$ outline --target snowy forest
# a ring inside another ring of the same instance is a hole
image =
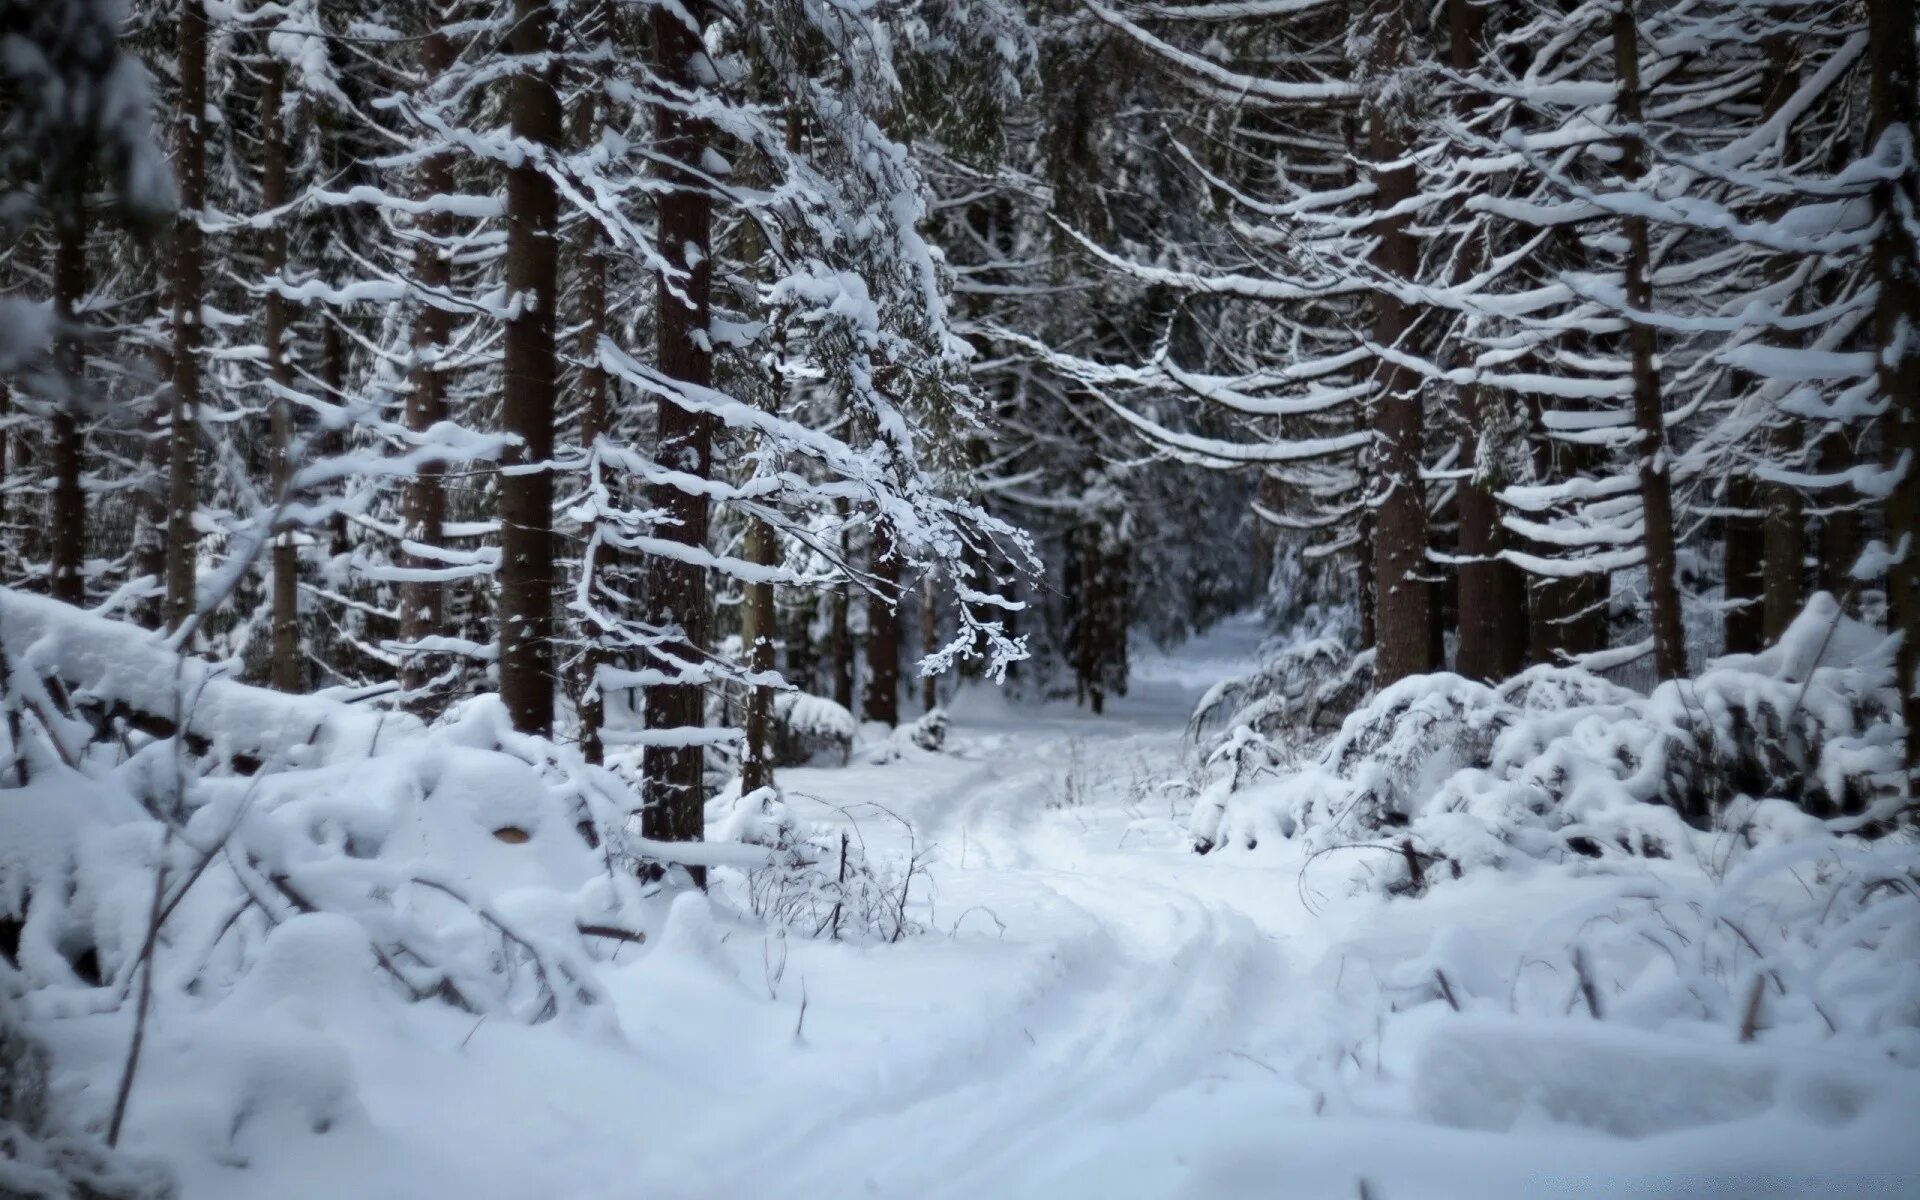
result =
[[[1920,1196],[1920,266],[1920,19],[1911,0],[0,0],[0,1198],[1141,1197]]]

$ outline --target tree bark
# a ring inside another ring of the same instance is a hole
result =
[[[1461,483],[1457,495],[1460,555],[1468,560],[1458,570],[1459,637],[1455,667],[1459,674],[1489,682],[1505,679],[1523,669],[1527,653],[1526,580],[1519,568],[1499,556],[1506,544],[1506,533],[1501,523],[1497,491],[1505,482],[1488,441],[1501,401],[1468,384],[1459,391],[1466,425],[1461,458],[1473,474]],[[1449,58],[1451,67],[1462,75],[1478,67],[1484,53],[1485,8],[1468,0],[1448,0]],[[1455,282],[1463,282],[1478,269],[1482,257],[1476,244],[1471,253],[1458,262]],[[1462,107],[1468,116],[1476,100],[1471,89],[1462,89]]]
[[[1728,496],[1729,508],[1736,510],[1725,517],[1723,539],[1724,612],[1723,621],[1723,650],[1728,653],[1756,653],[1763,647],[1765,636],[1765,612],[1766,520],[1759,507],[1763,501],[1755,481],[1743,474],[1731,480]]]
[[[168,428],[169,462],[165,574],[167,627],[176,629],[196,608],[198,538],[193,524],[198,498],[198,421],[202,401],[201,356],[204,344],[204,238],[198,222],[206,202],[206,124],[209,21],[203,0],[181,0],[177,37],[179,88],[174,169],[181,199],[174,235],[173,274],[173,385]]]
[[[1798,490],[1787,485],[1765,485],[1763,493],[1767,506],[1764,521],[1764,577],[1762,635],[1765,644],[1775,643],[1801,611],[1805,602],[1805,563],[1807,539],[1803,500]]]
[[[453,229],[449,214],[430,212],[414,217],[412,267],[415,281],[427,296],[416,301],[412,329],[412,358],[405,404],[405,420],[409,431],[420,436],[447,417],[446,382],[439,363],[451,333],[451,316],[429,297],[448,288],[451,273],[444,246]],[[403,530],[407,542],[420,549],[402,548],[402,564],[423,571],[442,564],[422,551],[443,545],[446,508],[443,465],[427,462],[406,480],[402,501]],[[445,631],[446,585],[435,580],[407,580],[400,587],[399,641],[410,645]],[[407,707],[420,714],[434,707],[424,692],[433,678],[431,657],[416,650],[403,650],[399,676]],[[454,46],[438,24],[419,42],[418,59],[422,84],[430,85],[452,65]],[[428,156],[418,167],[415,192],[422,201],[454,191],[452,157],[445,153]],[[538,331],[529,331],[523,351],[540,354]],[[509,214],[509,238],[527,217]],[[508,691],[503,639],[502,692]],[[501,500],[504,514],[509,483],[503,478]],[[542,420],[537,412],[520,414],[537,425]],[[517,120],[520,99],[516,80],[513,101]],[[539,300],[543,305],[554,294],[550,288]],[[531,279],[539,264],[525,264]],[[538,709],[538,699],[528,696],[529,708]],[[514,415],[508,416],[509,430],[516,432]],[[508,365],[510,393],[515,367]],[[550,406],[545,424],[552,425]]]
[[[557,302],[557,199],[553,183],[533,161],[524,161],[507,173],[507,288],[517,307],[505,330],[503,425],[518,442],[505,456],[499,482],[502,529],[499,674],[501,695],[515,729],[545,737],[552,733],[555,686],[553,634],[554,570],[552,531],[553,485],[551,470],[557,385],[555,314]],[[510,84],[510,123],[514,137],[546,153],[559,149],[562,119],[551,73],[520,72]],[[549,0],[515,0],[510,47],[515,56],[534,57],[552,50],[552,6]]]
[[[850,625],[850,583],[844,583],[829,594],[828,657],[833,700],[852,714],[854,706],[854,648]],[[843,561],[851,554],[846,530],[850,517],[849,503],[844,498],[835,501],[838,522],[841,529],[840,551]]]
[[[1373,578],[1376,595],[1376,684],[1382,688],[1404,677],[1433,670],[1431,590],[1427,581],[1427,519],[1420,470],[1423,454],[1421,380],[1411,369],[1381,358],[1374,367],[1373,434],[1377,470]],[[1390,280],[1407,281],[1418,272],[1418,246],[1406,214],[1388,215],[1393,208],[1413,198],[1416,180],[1412,163],[1407,160],[1407,131],[1383,78],[1376,79],[1368,108],[1369,156],[1376,186],[1373,266]],[[1380,76],[1399,70],[1408,32],[1403,0],[1385,0],[1373,6],[1374,66]],[[1373,292],[1373,341],[1392,348],[1409,332],[1413,317],[1405,300],[1384,287]]]
[[[1643,512],[1645,556],[1656,675],[1661,681],[1685,676],[1687,661],[1678,590],[1670,473],[1664,430],[1664,412],[1657,365],[1654,327],[1630,315],[1628,335],[1633,393],[1633,418],[1637,433],[1638,470]],[[1612,20],[1619,118],[1629,131],[1621,145],[1621,176],[1631,182],[1644,172],[1644,147],[1637,131],[1642,119],[1637,29],[1630,0],[1622,0]],[[1650,313],[1652,302],[1649,231],[1644,217],[1631,216],[1622,218],[1627,247],[1624,265],[1625,300],[1632,313]]]
[[[892,531],[883,519],[876,518],[869,545],[870,568],[877,584],[867,597],[866,677],[862,691],[862,710],[864,719],[896,726],[899,719],[901,625],[898,607],[900,593],[901,565],[894,547]]]
[[[1807,532],[1805,526],[1805,501],[1799,489],[1785,483],[1761,483],[1760,492],[1765,504],[1762,633],[1766,643],[1775,642],[1801,611],[1805,598]],[[1798,80],[1791,40],[1778,34],[1767,39],[1766,91],[1761,110],[1762,120],[1775,117],[1793,96]],[[1804,451],[1808,428],[1800,418],[1781,415],[1769,439],[1776,454],[1784,457]],[[1790,162],[1799,156],[1791,128],[1788,130],[1782,158]],[[1776,219],[1786,214],[1787,204],[1783,201],[1770,206],[1769,217]],[[1785,261],[1777,263],[1776,272],[1784,275]],[[1777,334],[1768,340],[1782,340]]]
[[[940,645],[938,611],[937,607],[938,591],[935,576],[929,573],[923,576],[921,594],[921,625],[923,657],[930,657],[938,651]],[[922,674],[920,678],[921,684],[921,704],[924,711],[930,712],[938,706],[937,677],[931,674]]]
[[[1851,496],[1841,495],[1834,498],[1822,515],[1819,535],[1820,587],[1830,592],[1844,604],[1855,589],[1851,573],[1860,551],[1860,515]],[[1837,473],[1855,465],[1855,456],[1846,434],[1837,427],[1822,435],[1819,441],[1819,469],[1824,473]]]
[[[711,386],[710,299],[711,200],[696,175],[710,138],[709,123],[674,107],[656,109],[656,137],[663,178],[670,189],[659,201],[657,247],[666,268],[658,276],[658,356],[662,375],[695,387]],[[703,839],[704,755],[700,746],[650,745],[644,751],[645,801],[643,832],[652,839],[696,841]],[[695,665],[705,654],[710,621],[705,568],[656,554],[648,562],[648,605],[651,624],[678,634],[665,648],[664,669]],[[656,75],[671,87],[692,93],[701,86],[708,9],[703,0],[692,0],[682,7],[656,7],[651,14]],[[702,480],[712,475],[712,419],[662,398],[659,403],[655,458],[667,468]],[[658,734],[704,726],[703,690],[695,683],[677,682],[648,687],[644,704],[647,728]],[[663,482],[652,489],[652,506],[668,515],[660,536],[703,550],[710,530],[708,499]],[[694,871],[696,881],[704,884],[704,872]]]
[[[1372,512],[1364,512],[1358,521],[1358,543],[1355,566],[1358,619],[1357,634],[1361,651],[1378,650],[1378,639],[1376,619],[1378,610],[1374,570],[1374,532],[1376,521]]]
[[[272,590],[271,624],[272,642],[270,680],[275,689],[299,691],[304,683],[298,634],[298,552],[289,530],[275,530],[271,554]],[[270,484],[276,501],[284,495],[291,476],[293,412],[285,393],[293,387],[293,368],[287,357],[288,315],[286,298],[271,288],[264,297],[264,326],[269,379],[275,390],[271,402]],[[277,58],[267,63],[261,106],[263,167],[262,204],[269,212],[280,208],[288,202],[288,173],[285,119],[286,64]],[[280,213],[266,233],[265,270],[273,277],[283,276],[288,264],[289,240],[285,224],[288,214]]]
[[[1874,187],[1873,203],[1880,220],[1872,257],[1878,289],[1874,325],[1879,390],[1888,406],[1881,435],[1886,463],[1902,470],[1885,503],[1885,525],[1891,539],[1906,551],[1888,571],[1889,627],[1904,634],[1897,658],[1897,681],[1902,699],[1907,739],[1908,797],[1920,801],[1920,258],[1907,217],[1920,202],[1920,184],[1911,160],[1920,130],[1920,65],[1916,65],[1914,0],[1869,0],[1867,7],[1870,47],[1870,146],[1882,164],[1907,158],[1905,172]]]
[[[9,507],[5,486],[11,467],[12,444],[10,422],[13,413],[12,390],[4,381],[0,381],[0,527],[4,527],[9,515]],[[0,568],[9,565],[0,560]]]
[[[64,389],[52,417],[52,461],[54,480],[52,500],[49,591],[54,598],[77,605],[85,602],[84,562],[87,537],[86,498],[80,481],[85,457],[80,406],[85,388],[83,343],[79,335],[77,311],[87,288],[84,178],[71,179],[65,203],[68,211],[56,215],[56,238],[53,267],[55,316],[59,328],[58,353]]]
[[[169,382],[157,392],[154,404],[143,415],[138,427],[143,441],[140,456],[143,478],[137,497],[132,552],[135,572],[154,588],[133,607],[134,621],[145,629],[160,630],[166,623],[166,578],[169,559],[168,539],[170,488],[171,421],[173,406],[173,356],[168,343],[157,343],[150,349],[155,379]]]
[[[579,281],[577,298],[579,330],[577,351],[581,364],[576,381],[581,397],[580,442],[591,454],[598,441],[610,431],[610,380],[598,360],[599,342],[606,328],[607,286],[607,257],[602,232],[596,220],[583,220],[574,247]],[[599,764],[604,758],[605,699],[597,681],[600,666],[608,661],[597,631],[590,623],[581,631],[586,642],[576,671],[576,711],[581,752],[588,762]],[[598,94],[590,85],[583,93],[574,114],[573,145],[584,149],[597,136],[600,123]],[[589,520],[582,531],[585,548],[580,568],[590,596],[598,590],[601,569],[609,557],[607,550],[595,544],[597,522]],[[610,41],[615,37],[610,4],[601,8],[602,36]]]
[[[765,684],[748,687],[745,718],[745,747],[742,760],[742,794],[774,786],[774,773],[771,742],[773,688]],[[749,668],[757,675],[771,674],[775,667],[775,615],[773,586],[770,582],[750,581],[747,585],[742,624],[742,638]],[[749,518],[746,533],[745,558],[755,564],[770,568],[777,560],[777,544],[773,529],[757,518]]]

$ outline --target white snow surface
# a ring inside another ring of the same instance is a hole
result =
[[[835,942],[769,928],[749,915],[742,876],[716,867],[713,892],[655,900],[644,944],[613,947],[592,969],[611,1017],[534,1023],[402,1000],[372,962],[361,924],[322,912],[280,923],[238,985],[208,1002],[164,990],[157,999],[122,1145],[170,1161],[187,1197],[611,1200],[616,1197],[1121,1197],[1886,1196],[1919,1194],[1920,945],[1880,945],[1880,957],[1855,963],[1840,945],[1820,965],[1841,1035],[1813,1036],[1810,1009],[1764,1009],[1755,1041],[1739,1044],[1739,1014],[1693,1014],[1665,1001],[1685,983],[1623,935],[1595,943],[1606,999],[1599,1021],[1580,1008],[1572,975],[1544,961],[1606,913],[1672,896],[1676,912],[1713,881],[1698,863],[1628,862],[1611,871],[1473,872],[1417,899],[1313,893],[1300,852],[1200,856],[1191,851],[1184,722],[1204,690],[1251,662],[1261,630],[1242,618],[1171,654],[1138,653],[1132,690],[1098,719],[1064,706],[1018,705],[983,687],[957,697],[945,750],[853,755],[852,764],[782,771],[785,800],[799,820],[850,832],[876,864],[924,855],[908,911],[921,932],[897,941]],[[63,1101],[96,1120],[109,1109],[132,1018],[122,1011],[39,1013]],[[469,838],[435,865],[480,893],[593,868],[551,859],[551,839],[539,829],[524,845]],[[427,801],[396,831],[422,852],[460,823]],[[480,812],[490,784],[483,775],[459,782],[480,829],[536,814]]]

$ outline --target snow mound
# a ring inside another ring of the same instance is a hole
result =
[[[833,700],[797,690],[774,693],[772,707],[773,729],[772,741],[776,764],[784,766],[808,765],[816,761],[828,761],[843,765],[850,759],[859,724],[850,711]]]
[[[112,1150],[71,1125],[57,1109],[51,1092],[49,1054],[22,1024],[13,991],[18,980],[0,966],[0,1196],[25,1200],[169,1200],[177,1191],[169,1175],[159,1164]]]
[[[1355,882],[1386,891],[1419,891],[1435,880],[1522,861],[1724,855],[1728,834],[1746,849],[1871,826],[1886,819],[1900,765],[1901,729],[1893,683],[1895,640],[1845,616],[1831,596],[1821,593],[1767,653],[1721,658],[1695,679],[1668,681],[1644,697],[1577,668],[1538,666],[1495,689],[1448,674],[1412,677],[1389,686],[1352,714],[1309,762],[1295,767],[1282,741],[1247,724],[1234,727],[1213,752],[1214,778],[1197,803],[1188,828],[1198,850],[1250,850],[1278,840],[1302,839],[1308,852],[1349,853]]]

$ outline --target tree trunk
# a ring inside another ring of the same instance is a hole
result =
[[[412,332],[412,358],[405,403],[405,420],[410,433],[422,434],[447,417],[446,382],[439,362],[451,333],[451,315],[437,305],[429,294],[446,290],[451,280],[445,245],[454,230],[448,213],[430,212],[414,217],[413,277],[426,296],[415,302]],[[413,570],[430,570],[442,564],[425,552],[443,545],[446,510],[443,465],[427,462],[407,478],[402,503],[404,536],[414,549],[402,546],[402,565]],[[399,640],[408,646],[446,631],[446,588],[441,581],[416,579],[401,583]],[[424,714],[434,707],[424,692],[433,678],[432,658],[416,650],[402,650],[400,680],[408,708]],[[435,26],[418,45],[421,82],[429,87],[453,62],[453,45],[441,27]],[[415,191],[422,201],[453,192],[454,186],[452,156],[438,153],[420,162]],[[543,421],[537,397],[519,418],[551,427],[551,397]],[[537,329],[523,332],[520,353],[539,355],[543,349]],[[516,236],[528,215],[509,215],[509,238]],[[501,483],[503,517],[510,487],[517,487],[529,477]],[[515,129],[519,132],[520,85],[516,79],[513,94]],[[509,692],[504,634],[501,685],[503,697]],[[540,263],[521,264],[529,280],[538,274]],[[530,711],[542,708],[537,695],[523,697]],[[551,358],[551,319],[544,348]],[[509,411],[508,430],[522,433]],[[555,294],[551,287],[540,296],[542,306]],[[510,397],[516,368],[508,365]],[[514,185],[510,175],[509,202],[513,203]],[[502,561],[504,602],[507,568]],[[527,114],[536,124],[541,115]],[[503,528],[503,554],[508,535]],[[552,254],[549,247],[534,252]]]
[[[1427,519],[1420,471],[1423,454],[1420,377],[1408,368],[1382,358],[1375,365],[1373,413],[1376,494],[1373,583],[1376,593],[1377,685],[1382,688],[1402,678],[1432,670],[1431,591],[1427,581]],[[1369,154],[1376,185],[1374,211],[1384,214],[1413,197],[1416,173],[1408,160],[1404,119],[1381,94],[1390,90],[1380,77],[1368,106]],[[1418,269],[1418,245],[1406,215],[1381,216],[1373,226],[1377,240],[1372,265],[1390,280],[1412,280]],[[1373,6],[1374,64],[1380,76],[1400,70],[1407,33],[1403,0],[1386,0]],[[1406,302],[1385,288],[1373,292],[1373,341],[1394,348],[1409,331],[1413,317]]]
[[[748,688],[745,718],[745,746],[741,766],[743,794],[774,785],[771,739],[773,687],[762,684]],[[749,668],[757,675],[769,675],[775,670],[775,612],[773,584],[761,580],[747,583],[742,625],[742,638]],[[749,562],[771,568],[777,561],[777,543],[773,529],[758,518],[749,518],[746,533],[745,556]]]
[[[1723,622],[1723,650],[1728,653],[1756,653],[1765,645],[1765,567],[1768,562],[1765,517],[1758,509],[1763,502],[1758,485],[1744,473],[1731,480],[1728,496],[1729,507],[1735,510],[1725,518],[1723,540],[1724,611]]]
[[[337,403],[344,393],[346,372],[346,355],[345,340],[336,318],[329,317],[323,322],[321,380],[330,400]],[[345,512],[337,512],[329,518],[329,553],[334,556],[346,555],[351,548],[348,531],[348,520]],[[343,453],[346,448],[344,431],[330,430],[326,433],[325,452],[331,455]]]
[[[741,785],[743,795],[774,786],[772,735],[773,686],[758,682],[748,686],[745,706]],[[742,642],[748,668],[757,676],[770,677],[775,670],[775,644],[778,634],[774,586],[770,579],[750,579],[745,582],[742,621]],[[788,315],[783,309],[772,322],[768,392],[770,404],[776,411],[786,398],[785,362],[788,346]],[[744,548],[749,562],[770,569],[778,560],[778,542],[773,528],[756,516],[748,516]],[[785,146],[790,153],[799,150],[802,130],[799,111],[789,108],[785,130]],[[769,258],[755,233],[753,244],[759,248],[757,257]]]
[[[591,452],[610,427],[610,380],[598,361],[598,346],[606,328],[607,258],[602,233],[596,220],[582,220],[574,248],[579,278],[577,303],[579,327],[577,351],[582,365],[576,382],[582,397],[580,443]],[[599,667],[608,661],[597,630],[590,622],[581,630],[586,643],[576,673],[576,708],[581,752],[589,763],[603,762],[605,701],[597,680]],[[602,568],[610,557],[606,548],[595,544],[597,522],[589,520],[582,531],[584,548],[580,569],[590,596],[596,596]],[[583,93],[576,110],[572,142],[576,148],[585,148],[599,135],[598,93],[590,86]],[[615,36],[609,5],[601,10],[603,36],[610,41]]]
[[[922,579],[921,625],[923,657],[930,657],[939,650],[940,644],[937,603],[938,593],[935,576],[929,572]],[[921,684],[921,706],[924,711],[930,712],[938,706],[937,677],[931,674],[922,674],[920,678]]]
[[[4,381],[0,381],[0,528],[4,528],[9,514],[9,507],[5,485],[10,471],[12,444],[10,422],[13,413],[12,390]],[[0,560],[0,570],[9,567],[9,563]]]
[[[206,149],[207,65],[209,26],[204,0],[181,0],[178,39],[179,100],[174,168],[180,195],[180,209],[174,233],[173,276],[173,386],[168,430],[169,460],[165,573],[167,625],[176,629],[196,608],[198,538],[193,523],[198,499],[198,420],[202,401],[201,356],[204,343],[204,238],[198,222],[206,202]]]
[[[832,695],[835,702],[851,713],[854,706],[854,649],[850,626],[850,583],[844,583],[830,592],[829,605],[828,654]],[[850,518],[849,503],[844,499],[836,499],[835,506],[841,532],[840,551],[843,561],[848,557],[850,550],[846,529]]]
[[[1775,643],[1801,611],[1805,602],[1805,579],[1806,535],[1804,506],[1799,490],[1785,485],[1764,485],[1763,492],[1767,506],[1764,521],[1764,597],[1762,619],[1763,643]]]
[[[1820,585],[1845,604],[1855,589],[1851,571],[1860,556],[1860,518],[1853,496],[1841,495],[1833,498],[1831,507],[1822,514],[1819,539]],[[1836,426],[1819,439],[1819,468],[1822,473],[1836,474],[1856,464],[1855,456],[1846,434]]]
[[[1628,335],[1633,389],[1633,418],[1637,433],[1638,468],[1644,526],[1645,558],[1656,675],[1661,681],[1685,676],[1687,661],[1678,590],[1670,473],[1664,433],[1664,412],[1657,364],[1655,331],[1650,324],[1630,316]],[[1622,0],[1613,20],[1613,29],[1619,117],[1625,126],[1634,130],[1641,124],[1640,83],[1637,30],[1630,0]],[[1642,216],[1622,218],[1627,245],[1624,267],[1626,302],[1633,314],[1650,313],[1652,304],[1649,228]],[[1643,146],[1639,135],[1631,133],[1621,143],[1621,176],[1630,182],[1643,174]]]
[[[174,374],[172,353],[167,343],[157,343],[150,349],[155,379],[170,381],[157,391],[155,402],[142,416],[139,427],[143,442],[140,457],[144,477],[136,498],[135,525],[131,550],[136,573],[151,584],[154,590],[133,606],[134,621],[145,629],[158,630],[166,624],[165,588],[169,557],[168,544],[170,473],[170,430],[174,399],[171,381]]]
[[[1497,432],[1492,419],[1502,402],[1470,384],[1459,390],[1467,430],[1462,447],[1462,464],[1473,472],[1458,488],[1459,554],[1469,560],[1458,569],[1459,638],[1455,666],[1461,675],[1489,682],[1505,679],[1523,669],[1527,652],[1526,581],[1519,568],[1499,557],[1507,542],[1496,495],[1504,480],[1488,436]],[[1471,0],[1447,0],[1451,68],[1464,74],[1478,66],[1484,53],[1485,9]],[[1465,282],[1481,265],[1477,241],[1473,250],[1456,265],[1455,282]],[[1462,88],[1462,104],[1469,114],[1478,101],[1474,92]]]
[[[658,276],[658,358],[663,376],[697,387],[711,386],[710,299],[711,200],[695,175],[709,146],[708,122],[664,104],[656,110],[656,137],[663,178],[671,190],[659,199],[657,247],[666,268]],[[699,745],[648,745],[643,755],[646,789],[643,833],[658,840],[703,839],[703,751]],[[651,624],[679,634],[666,648],[665,670],[698,662],[705,653],[709,621],[705,567],[656,554],[648,562],[648,598]],[[685,6],[655,8],[651,14],[656,76],[672,87],[690,93],[700,88],[706,67],[695,58],[703,54],[708,12],[704,0],[690,0]],[[712,420],[663,398],[659,403],[655,459],[668,469],[705,480],[712,474]],[[645,700],[646,726],[657,736],[704,725],[703,693],[698,684],[677,682],[648,687]],[[652,506],[668,515],[660,536],[703,550],[708,539],[708,499],[663,482],[652,489]],[[704,872],[695,870],[695,880],[704,885]]]
[[[273,288],[264,297],[264,325],[269,379],[276,389],[271,399],[270,483],[276,501],[284,497],[291,475],[293,411],[285,393],[293,387],[293,369],[287,357],[288,309],[286,298]],[[272,548],[272,652],[270,674],[272,686],[284,691],[299,691],[304,684],[298,633],[298,552],[290,531],[275,530]],[[263,164],[262,205],[271,212],[288,202],[288,175],[284,112],[287,66],[276,57],[266,65],[261,114]],[[289,240],[285,225],[290,216],[281,213],[266,234],[265,270],[275,278],[284,274],[288,263]]]
[[[1768,643],[1775,642],[1799,614],[1805,602],[1807,536],[1804,499],[1799,489],[1784,483],[1762,483],[1759,488],[1765,504],[1764,533],[1763,638]],[[1766,88],[1761,113],[1763,121],[1777,116],[1794,94],[1798,81],[1792,43],[1785,35],[1775,35],[1766,40],[1767,59]],[[1782,458],[1805,450],[1808,432],[1803,420],[1782,414],[1771,434],[1772,449]],[[1791,127],[1787,130],[1782,158],[1793,162],[1799,155]],[[1787,214],[1789,204],[1784,200],[1769,206],[1768,217],[1776,220]],[[1783,259],[1776,263],[1775,278],[1783,276],[1789,264]],[[1766,340],[1781,341],[1783,335],[1773,334]]]
[[[1377,650],[1378,644],[1376,617],[1378,610],[1374,571],[1374,531],[1376,522],[1372,512],[1363,512],[1358,521],[1358,544],[1355,555],[1356,602],[1358,613],[1358,638],[1361,651]]]
[[[876,582],[867,599],[866,677],[862,691],[862,710],[864,719],[896,726],[899,719],[898,697],[900,678],[901,625],[898,607],[900,595],[901,565],[896,553],[891,529],[882,518],[876,518],[872,531],[869,550],[870,568]]]
[[[518,301],[517,313],[507,324],[504,343],[504,426],[518,444],[506,454],[499,480],[501,521],[499,693],[517,730],[546,737],[552,733],[555,686],[553,634],[554,571],[552,529],[553,485],[551,470],[557,386],[555,315],[557,300],[557,199],[553,183],[534,163],[526,162],[507,171],[507,290]],[[550,153],[562,143],[559,104],[550,73],[523,71],[513,77],[510,89],[510,123],[514,137]],[[515,0],[511,52],[529,59],[552,50],[551,0]]]
[[[65,199],[68,211],[56,215],[56,241],[53,267],[55,316],[60,332],[58,343],[59,364],[66,392],[58,401],[52,420],[52,462],[54,473],[50,554],[50,595],[75,606],[85,602],[84,562],[87,536],[86,498],[80,481],[85,457],[80,408],[85,390],[83,345],[78,328],[77,310],[87,290],[84,178],[75,178]]]
[[[1891,539],[1906,552],[1888,569],[1889,628],[1904,634],[1897,657],[1897,682],[1902,698],[1907,739],[1908,797],[1920,801],[1920,248],[1916,248],[1908,217],[1920,203],[1920,189],[1910,157],[1920,133],[1920,66],[1916,65],[1914,0],[1869,0],[1867,7],[1870,47],[1870,142],[1880,163],[1906,162],[1900,177],[1877,184],[1872,197],[1880,222],[1872,253],[1878,290],[1874,326],[1879,389],[1888,406],[1883,425],[1883,452],[1889,465],[1904,468],[1886,501],[1885,524]]]
[[[1456,654],[1456,670],[1464,676],[1490,682],[1506,679],[1523,669],[1527,655],[1527,594],[1525,577],[1516,566],[1498,557],[1505,544],[1493,479],[1477,469],[1474,480],[1464,482],[1458,492],[1461,555],[1474,561],[1461,565],[1459,579],[1459,642]]]

